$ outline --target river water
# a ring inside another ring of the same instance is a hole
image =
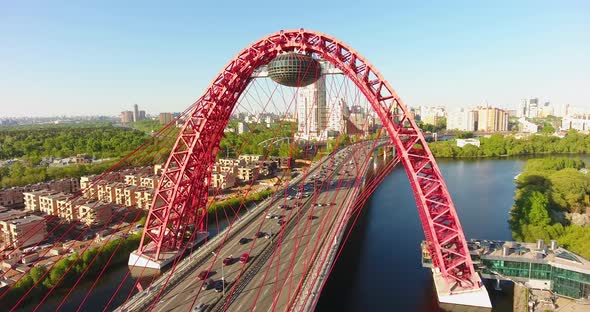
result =
[[[424,239],[413,195],[404,170],[400,167],[393,170],[384,180],[367,203],[320,297],[316,311],[439,311],[429,269],[421,268],[420,255],[420,242]],[[439,160],[438,163],[452,196],[467,238],[510,240],[511,236],[507,221],[510,208],[513,203],[515,185],[513,177],[521,171],[524,159],[492,159],[486,160]],[[127,266],[112,270],[100,280],[83,307],[82,311],[101,311],[127,273]],[[491,291],[494,311],[512,311],[512,296],[510,287],[505,287],[505,292]],[[62,311],[75,311],[91,285],[79,285],[62,307]],[[110,308],[125,301],[133,285],[133,279],[127,277]],[[53,296],[44,305],[41,311],[54,311],[61,300],[60,296]],[[20,311],[30,311],[30,305]]]
[[[367,203],[320,297],[316,311],[439,311],[430,271],[421,267],[420,243],[424,238],[412,192],[404,168],[396,168],[385,179]],[[514,159],[496,159],[494,160],[439,160],[438,163],[453,199],[467,238],[510,240],[511,236],[507,221],[509,211],[512,205],[515,187],[513,177],[521,171],[524,160]],[[512,311],[512,295],[508,286],[503,293],[492,291],[493,311]]]

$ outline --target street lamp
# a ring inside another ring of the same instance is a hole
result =
[[[223,260],[222,258],[222,263],[221,267],[222,275],[221,282],[222,280],[222,291],[223,297],[225,294],[225,286],[224,269]],[[217,255],[214,251],[210,252],[215,256],[217,256]]]

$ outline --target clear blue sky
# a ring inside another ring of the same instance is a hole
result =
[[[304,28],[325,32],[349,44],[370,60],[392,85],[406,103],[412,106],[425,105],[469,106],[480,104],[485,100],[491,105],[507,107],[514,106],[524,97],[539,97],[560,104],[567,103],[590,110],[590,1],[422,1],[418,4],[408,4],[414,1],[301,1],[186,1],[7,1],[0,1],[0,116],[102,114],[115,115],[137,103],[150,114],[165,111],[181,111],[198,98],[210,81],[229,59],[248,44],[269,33],[283,29]]]

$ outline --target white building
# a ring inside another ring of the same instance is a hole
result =
[[[297,139],[306,140],[325,140],[327,133],[327,114],[326,95],[325,76],[321,76],[316,82],[307,86],[299,88],[297,96],[297,118],[298,128]]]
[[[238,122],[237,129],[238,134],[241,134],[249,132],[249,129],[247,124],[243,122]]]
[[[518,121],[519,121],[520,129],[521,132],[532,133],[537,133],[538,131],[538,125],[535,124],[531,122],[527,121],[525,117],[520,117]]]
[[[539,102],[538,98],[533,98],[531,99],[523,99],[523,100],[517,111],[517,117],[537,118],[539,114]]]
[[[348,108],[344,99],[340,98],[331,98],[329,103],[329,111],[328,124],[327,129],[333,131],[341,133],[345,133],[346,129],[346,120],[349,116],[349,112]]]
[[[436,125],[438,121],[438,119],[446,116],[446,111],[444,107],[424,106],[420,106],[420,120],[424,123],[426,123]]]
[[[467,145],[473,145],[479,147],[480,147],[480,142],[478,139],[470,138],[468,139],[456,139],[456,142],[457,146],[462,148],[463,147]]]
[[[447,124],[446,129],[449,130],[472,131],[476,131],[477,129],[476,127],[478,116],[477,112],[472,109],[460,108],[452,109],[447,112]]]
[[[574,129],[583,132],[589,132],[590,130],[590,115],[575,115],[571,116],[565,116],[562,120],[562,124],[561,129],[566,131],[572,129]]]

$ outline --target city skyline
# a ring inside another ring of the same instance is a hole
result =
[[[321,14],[309,15],[304,12],[277,10],[275,2],[259,3],[255,9],[243,4],[235,4],[232,23],[219,23],[214,16],[224,15],[227,6],[209,3],[162,8],[155,5],[116,4],[105,2],[90,8],[76,4],[62,5],[10,3],[1,3],[0,16],[7,26],[0,30],[7,49],[0,50],[0,67],[5,75],[0,86],[1,117],[23,117],[35,112],[36,116],[75,115],[116,115],[125,108],[137,103],[151,114],[168,111],[182,111],[202,94],[208,84],[231,57],[247,44],[270,32],[301,27],[320,31],[342,39],[358,49],[380,70],[408,106],[441,105],[473,106],[486,100],[496,106],[515,108],[522,99],[533,97],[548,99],[557,105],[568,104],[590,110],[590,93],[584,85],[590,64],[586,57],[590,52],[590,44],[585,40],[590,32],[590,26],[585,17],[589,4],[573,2],[567,5],[541,1],[529,1],[516,4],[505,2],[491,6],[466,2],[447,3],[426,8],[401,3],[380,3],[380,11],[364,18],[355,13],[361,4],[344,8],[332,3],[313,3],[319,13],[330,9],[334,16],[354,16],[360,19],[353,23],[348,18],[330,19]],[[391,12],[395,12],[396,22],[404,27],[396,27],[389,23]],[[212,13],[195,18],[193,14],[206,9]],[[262,20],[251,16],[266,16]]]

